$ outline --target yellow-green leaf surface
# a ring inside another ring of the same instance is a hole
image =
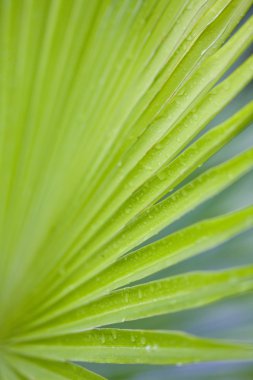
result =
[[[117,212],[103,227],[96,235],[96,238],[83,250],[90,253],[98,246],[101,239],[110,239],[112,233],[120,229],[135,215],[164,194],[170,190],[184,179],[192,171],[212,154],[222,145],[247,125],[252,119],[252,103],[247,106],[226,122],[211,131],[198,141],[190,146],[186,151],[166,167],[161,170],[134,193],[127,201],[123,203],[121,207]],[[79,267],[84,257],[80,255],[78,261],[73,263],[68,263],[61,262],[60,266],[69,270],[69,267]],[[55,276],[51,282],[53,287],[57,284],[58,280]],[[239,76],[238,83],[242,84],[242,77]],[[183,134],[186,128],[182,128]],[[63,276],[58,276],[61,280]],[[249,73],[253,72],[250,68]],[[251,68],[251,64],[247,67]]]
[[[246,144],[239,145],[253,121],[253,103],[248,99],[232,106],[248,89],[253,76],[253,58],[248,52],[253,40],[253,18],[248,14],[253,0],[0,0],[0,380],[103,379],[74,362],[172,364],[217,361],[253,360],[253,345],[198,337],[170,331],[158,331],[124,329],[123,321],[133,321],[208,305],[232,296],[244,294],[251,299],[253,284],[252,261],[245,262],[238,251],[236,264],[230,262],[231,254],[222,267],[213,255],[213,270],[195,268],[187,269],[188,260],[214,248],[253,227],[253,209],[249,202],[236,203],[232,211],[218,205],[213,214],[194,220],[189,213],[209,200],[209,204],[215,204],[218,195],[235,183],[245,184],[253,167],[253,149],[249,138]],[[150,281],[147,277],[184,260],[185,266],[173,275]],[[207,161],[233,140],[236,148],[213,165]],[[120,329],[102,329],[114,323],[120,323]],[[166,233],[168,225],[174,232]],[[243,197],[239,190],[237,200]]]
[[[78,331],[93,327],[147,317],[155,315],[183,310],[200,306],[234,294],[246,292],[253,289],[253,267],[249,267],[220,272],[201,273],[190,273],[175,277],[171,277],[160,281],[149,282],[145,285],[141,285],[117,291],[94,302],[64,314],[64,312],[58,317],[37,327],[35,333],[39,334],[52,335]]]
[[[253,168],[253,148],[216,167],[210,169],[178,190],[168,198],[157,204],[146,209],[135,218],[109,242],[104,246],[93,256],[85,262],[85,266],[78,267],[71,277],[65,281],[65,286],[61,289],[64,294],[73,289],[74,284],[79,284],[95,275],[116,259],[116,258],[147,239],[151,236],[158,232],[167,225],[173,222],[192,209],[224,189]]]
[[[23,355],[8,354],[10,359],[12,359],[11,362],[15,361],[15,369],[18,375],[17,379],[39,379],[62,380],[99,380],[103,380],[105,377],[100,376],[77,365],[72,364],[68,362],[63,362],[59,363],[58,361],[41,359],[35,358],[30,358]]]
[[[43,315],[47,307],[46,317],[60,314],[64,311],[70,309],[88,302],[115,289],[147,276],[167,267],[214,247],[238,234],[243,231],[253,227],[253,206],[221,217],[215,218],[198,223],[172,234],[167,237],[124,256],[106,269],[93,279],[85,283],[76,291],[70,293],[68,297],[65,297],[63,302],[57,302],[54,308],[51,302],[44,301],[42,309],[36,309],[35,313],[39,311]],[[31,309],[29,317],[34,318],[34,311]]]
[[[146,180],[150,177],[164,164],[174,157],[216,114],[224,105],[223,101],[224,97],[228,101],[232,99],[235,94],[252,79],[252,57],[240,68],[240,72],[235,74],[229,79],[207,94],[206,91],[211,87],[210,78],[206,78],[206,83],[201,80],[203,74],[195,74],[199,81],[193,81],[193,83],[201,83],[207,87],[205,92],[202,88],[194,88],[191,81],[188,88],[184,89],[182,94],[174,99],[171,105],[171,113],[168,109],[169,121],[167,117],[159,118],[155,125],[151,125],[147,130],[137,141],[138,146],[143,140],[145,145],[144,159],[138,158],[134,164],[139,163],[127,176],[123,181],[122,179],[125,175],[124,162],[121,160],[116,177],[120,182],[119,186],[107,201],[109,211],[109,215],[113,211]],[[102,224],[104,216],[104,209],[102,209],[103,214],[99,217],[100,221],[90,220],[91,210],[82,205],[81,212],[85,213],[88,226],[83,226],[84,230],[84,240],[88,233],[90,228],[94,229],[98,227]],[[238,54],[238,47],[237,34],[226,47],[229,54],[221,51],[222,59],[217,58],[218,62],[221,62],[226,65],[227,61],[223,62],[225,56],[228,60],[235,59],[233,52],[233,47]],[[100,190],[100,196],[90,200],[89,207],[94,204],[92,208],[93,212],[106,194],[106,189],[104,185]],[[82,256],[90,255],[93,251],[97,240],[94,235],[90,245],[84,246],[84,250]],[[203,102],[195,104],[190,95],[190,90],[195,90],[202,100],[205,94],[206,96]],[[191,106],[186,114],[185,118],[178,120],[177,115],[183,113],[180,107],[185,107],[186,103],[184,95]],[[209,68],[202,68],[205,73],[210,69],[216,75],[218,70],[216,61],[207,62]],[[252,28],[252,20],[250,20],[245,33],[247,35],[245,48],[250,43],[252,34],[248,29]],[[85,242],[82,237],[81,244],[78,239],[78,246],[75,244],[67,254],[68,257],[73,255],[73,248],[75,253],[78,252],[78,248]],[[168,132],[168,136],[161,140],[160,129]],[[126,165],[130,165],[129,154],[132,159],[133,154],[129,152],[125,159]],[[139,148],[133,145],[133,149],[139,152]],[[113,187],[112,181],[110,181],[110,192]],[[172,116],[175,111],[175,122]],[[64,227],[71,229],[70,225]],[[152,136],[159,133],[158,137]],[[172,107],[175,102],[176,107]],[[183,122],[183,129],[181,125]]]
[[[252,354],[253,346],[199,338],[178,332],[128,330],[106,329],[98,329],[77,334],[65,335],[58,337],[32,341],[14,345],[11,350],[15,352],[23,351],[25,353],[32,356],[41,356],[45,358],[52,358],[59,359],[61,356],[67,360],[82,360],[102,362],[124,363],[128,362],[133,363],[166,364],[189,363],[202,361],[243,360],[252,360]]]

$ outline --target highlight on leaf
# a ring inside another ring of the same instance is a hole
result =
[[[146,364],[172,365],[219,361],[253,361],[253,341],[213,336],[207,338],[179,331],[161,329],[157,322],[154,329],[146,328],[149,318],[159,321],[162,316],[206,307],[213,308],[215,302],[242,295],[252,298],[253,282],[253,263],[244,263],[239,254],[235,265],[228,257],[223,267],[213,256],[213,266],[199,269],[194,260],[231,239],[253,228],[253,205],[243,203],[228,212],[218,205],[216,209],[222,211],[194,220],[190,212],[209,201],[213,205],[218,195],[243,178],[247,181],[253,168],[253,148],[251,143],[213,164],[212,158],[253,123],[253,102],[248,100],[235,109],[230,105],[250,83],[253,76],[253,57],[248,54],[253,38],[253,17],[247,17],[253,0],[42,0],[0,0],[0,305],[0,380],[24,380],[105,379],[102,375],[85,368],[85,363]],[[217,117],[224,108],[230,111],[218,121]],[[126,321],[136,321],[137,328],[130,328]],[[184,318],[185,331],[191,330]],[[191,261],[194,268],[186,268]],[[166,270],[172,266],[175,273]]]

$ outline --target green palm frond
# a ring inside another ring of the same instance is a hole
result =
[[[207,125],[251,82],[253,75],[253,56],[233,68],[236,62],[253,42],[253,18],[240,22],[252,4],[252,0],[26,0],[0,0],[0,279],[0,380],[103,379],[75,362],[109,363],[180,364],[217,361],[253,360],[253,343],[203,338],[177,331],[125,329],[124,322],[200,307],[231,296],[253,291],[253,266],[249,264],[232,268],[208,271],[191,271],[159,279],[147,278],[162,270],[211,249],[253,227],[253,205],[191,224],[161,238],[154,239],[156,234],[231,185],[253,169],[253,148],[248,149],[200,173],[196,170],[253,122],[253,101],[248,103],[221,123],[206,131]],[[122,329],[110,327],[116,323],[122,323]]]

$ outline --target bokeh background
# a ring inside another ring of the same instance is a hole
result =
[[[125,323],[113,326],[127,328],[160,329],[180,330],[206,337],[226,338],[253,342],[253,294],[249,293],[243,296],[235,297],[197,309]],[[163,379],[180,380],[253,380],[253,363],[212,363],[192,365],[186,365],[181,367],[167,366],[87,364],[87,367],[105,376],[111,380],[158,380]],[[218,247],[194,258],[183,262],[163,271],[152,277],[157,278],[182,273],[186,271],[220,269],[249,263],[253,263],[253,231],[248,231]],[[180,228],[203,219],[215,216],[241,208],[253,203],[253,174],[252,172],[242,178],[232,186],[193,211],[179,221],[168,227],[158,235],[157,239]],[[199,169],[188,180],[192,178],[207,168],[217,164],[253,145],[253,124]],[[253,96],[253,82],[227,107],[208,127],[209,129],[226,119],[251,100]],[[243,55],[232,68],[230,72],[249,56],[253,53],[252,46]],[[253,8],[248,13],[243,22],[253,14]]]

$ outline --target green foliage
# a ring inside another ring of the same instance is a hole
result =
[[[0,0],[0,246],[0,380],[103,379],[74,362],[169,364],[180,364],[215,361],[253,360],[253,344],[197,337],[180,332],[153,330],[115,329],[109,325],[200,307],[231,296],[253,291],[253,265],[213,271],[196,271],[135,284],[153,274],[206,251],[253,227],[253,206],[192,224],[153,242],[147,241],[165,228],[228,187],[253,169],[253,147],[189,179],[196,170],[231,140],[248,127],[253,120],[253,101],[249,103],[223,122],[208,131],[204,131],[211,120],[249,84],[253,76],[253,56],[225,75],[253,40],[253,17],[249,18],[230,36],[252,4],[252,0],[70,0]]]

